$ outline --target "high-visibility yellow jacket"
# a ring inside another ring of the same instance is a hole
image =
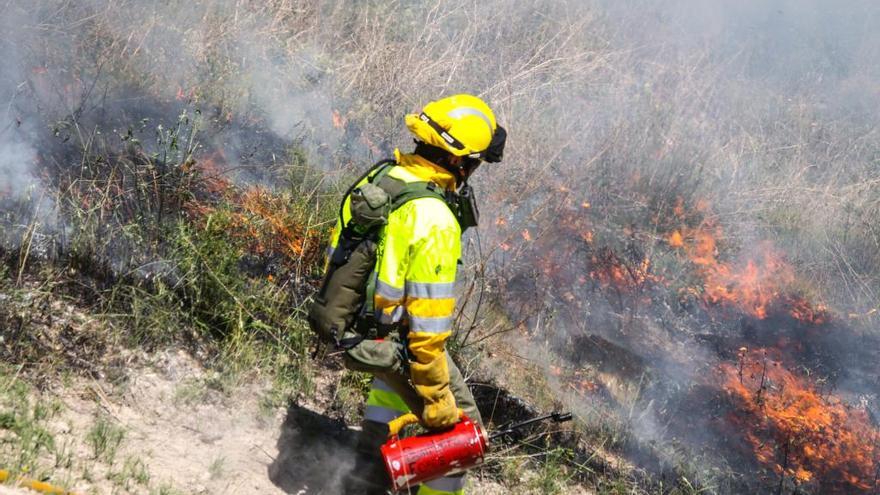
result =
[[[383,227],[378,245],[375,288],[373,299],[377,319],[384,324],[401,322],[409,326],[408,347],[415,365],[411,367],[416,388],[422,396],[434,395],[448,389],[449,376],[444,356],[446,340],[451,336],[455,304],[454,288],[457,265],[461,252],[461,229],[455,217],[443,200],[432,197],[425,197],[409,201],[389,215],[387,226]],[[401,153],[395,149],[396,166],[389,172],[389,176],[408,182],[430,181],[446,189],[455,189],[455,180],[451,173],[418,155]],[[340,225],[338,220],[331,239],[331,250],[337,246]],[[347,197],[343,209],[343,221],[349,222],[350,214]],[[416,377],[417,369],[422,376]]]

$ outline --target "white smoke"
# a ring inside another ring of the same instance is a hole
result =
[[[15,250],[27,237],[30,253],[35,241],[38,245],[37,251],[47,246],[41,240],[56,229],[57,224],[53,198],[40,179],[37,167],[37,146],[35,130],[39,124],[36,118],[37,112],[28,96],[29,87],[22,43],[26,32],[21,28],[32,20],[32,13],[16,4],[8,3],[0,10],[0,27],[4,34],[0,39],[0,50],[4,55],[3,69],[0,73],[0,228],[0,247]]]
[[[3,69],[0,73],[0,135],[0,194],[8,196],[13,195],[18,196],[34,188],[36,182],[33,172],[36,156],[35,147],[31,141],[32,133],[27,131],[34,123],[29,119],[31,112],[21,113],[22,94],[28,80],[22,76],[25,72],[20,59],[21,53],[16,45],[21,24],[26,17],[25,12],[7,4],[0,21],[0,27],[7,36],[0,39],[0,47],[4,54]]]
[[[39,185],[33,174],[33,168],[36,158],[36,152],[31,143],[19,138],[14,138],[9,132],[0,136],[0,196],[18,196],[31,192]]]

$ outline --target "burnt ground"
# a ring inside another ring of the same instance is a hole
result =
[[[783,489],[783,493],[801,490],[808,494],[816,491],[808,485],[796,488],[790,476],[784,479],[757,461],[752,446],[745,437],[748,427],[738,415],[742,408],[714,379],[718,363],[737,363],[739,349],[769,349],[792,373],[809,378],[822,396],[834,395],[850,406],[865,409],[876,427],[880,386],[880,369],[876,356],[880,354],[880,338],[855,329],[844,320],[825,315],[820,319],[805,321],[794,318],[783,305],[771,309],[766,318],[760,319],[739,314],[711,313],[704,309],[682,308],[690,313],[688,325],[681,328],[671,325],[657,330],[648,325],[625,334],[610,332],[616,341],[597,334],[574,334],[554,349],[576,370],[586,366],[600,376],[602,383],[644,381],[634,407],[650,411],[658,424],[651,427],[660,434],[667,451],[681,445],[681,458],[704,459],[726,473],[721,493],[756,493]],[[659,478],[676,471],[676,464],[654,452],[649,442],[640,441],[626,446],[627,455]],[[688,342],[687,348],[700,353],[698,359],[692,354],[681,363],[672,337],[665,345],[652,349],[648,344],[656,331],[679,333],[678,338]],[[784,463],[784,448],[777,449],[780,464]],[[610,404],[619,402],[618,397],[604,395]],[[692,332],[698,326],[703,332]]]

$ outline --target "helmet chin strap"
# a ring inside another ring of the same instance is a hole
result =
[[[456,185],[459,186],[466,184],[468,178],[466,172],[463,167],[450,163],[453,155],[441,148],[433,146],[418,140],[414,140],[416,146],[414,153],[428,160],[444,169],[452,174],[456,181]]]

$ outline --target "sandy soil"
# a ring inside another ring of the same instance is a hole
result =
[[[54,391],[65,407],[53,421],[57,440],[71,442],[75,450],[74,459],[87,459],[92,455],[82,439],[98,416],[103,416],[123,427],[125,438],[116,456],[115,468],[96,464],[91,482],[81,479],[71,486],[74,491],[105,493],[149,493],[145,487],[130,486],[125,489],[102,476],[116,469],[128,458],[140,459],[146,466],[152,487],[170,486],[182,493],[240,494],[251,493],[284,494],[268,477],[268,469],[278,454],[277,442],[285,411],[260,411],[258,406],[260,394],[251,388],[239,390],[231,396],[199,387],[198,382],[205,377],[205,372],[184,352],[160,355],[154,366],[131,371],[127,383],[121,388],[94,380],[79,379]]]
[[[153,494],[160,487],[171,487],[174,494],[340,494],[340,476],[351,463],[351,448],[356,432],[340,421],[322,414],[321,404],[328,402],[325,392],[298,405],[272,409],[260,408],[260,398],[269,386],[257,384],[242,387],[229,395],[198,386],[208,374],[192,357],[181,351],[152,356],[153,365],[130,370],[124,385],[114,386],[105,381],[79,378],[55,386],[47,393],[61,401],[63,408],[50,424],[57,441],[70,443],[75,461],[69,472],[59,472],[51,480],[74,479],[65,485],[76,493],[115,494]],[[125,436],[112,466],[91,459],[93,455],[84,438],[99,416],[124,428]],[[146,485],[112,479],[127,459],[140,459],[150,475]],[[493,495],[507,492],[501,485],[473,480],[476,484],[468,492]],[[0,487],[0,495],[35,493],[10,487]],[[318,378],[328,382],[334,379],[333,372]],[[88,480],[82,476],[82,465],[88,465]],[[320,391],[332,388],[326,383],[317,387]]]
[[[271,387],[257,379],[222,393],[209,385],[218,378],[199,364],[199,360],[179,349],[148,355],[102,343],[101,337],[108,334],[101,322],[70,302],[33,289],[14,301],[0,292],[8,304],[0,307],[0,319],[27,313],[30,326],[20,346],[0,345],[0,358],[31,363],[36,372],[27,376],[43,403],[59,402],[60,408],[47,425],[55,441],[71,460],[66,467],[56,467],[47,481],[81,494],[181,495],[186,494],[340,494],[339,478],[351,464],[351,448],[356,432],[329,412],[342,371],[325,369],[316,378],[316,394],[284,407],[261,407],[261,401]],[[96,457],[86,437],[99,419],[125,431],[112,463]],[[494,495],[510,493],[509,487],[471,477],[468,493]],[[23,495],[37,492],[0,485],[0,495]],[[54,365],[61,362],[79,371],[75,374],[59,375]],[[66,465],[53,457],[39,463],[44,467]],[[125,466],[136,462],[136,470]]]

